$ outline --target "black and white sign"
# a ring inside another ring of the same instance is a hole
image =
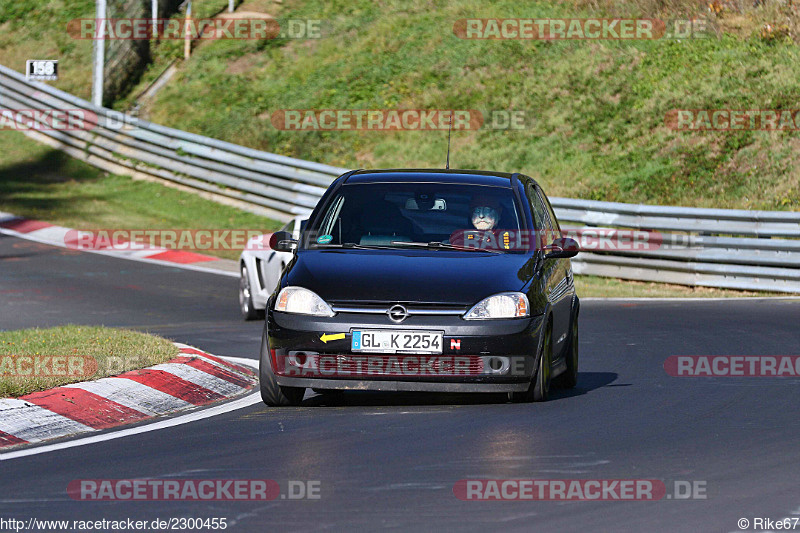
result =
[[[44,81],[54,81],[58,79],[58,60],[28,60],[26,63],[26,77],[29,80]]]

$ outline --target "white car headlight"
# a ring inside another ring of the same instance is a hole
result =
[[[484,299],[474,306],[462,317],[467,320],[495,319],[510,318],[516,318],[529,316],[529,303],[526,295],[519,292],[506,292],[493,295]]]
[[[275,307],[276,311],[299,314],[331,317],[335,314],[327,303],[323,299],[313,292],[307,289],[300,287],[294,287],[290,286],[283,289],[278,294]]]

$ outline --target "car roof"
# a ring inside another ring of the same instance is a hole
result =
[[[353,173],[345,180],[344,184],[365,183],[414,182],[485,185],[510,188],[512,183],[516,178],[516,174],[492,171],[443,169],[384,169],[380,170],[359,170]]]

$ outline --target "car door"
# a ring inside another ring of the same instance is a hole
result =
[[[547,259],[543,261],[542,272],[545,277],[546,293],[553,310],[553,323],[552,338],[555,358],[562,354],[568,335],[573,288],[568,259]],[[550,245],[556,239],[562,237],[560,226],[542,189],[537,185],[533,185],[534,199],[543,218],[542,245]]]
[[[571,260],[564,258],[566,259],[559,259],[558,264],[563,271],[566,282],[566,288],[571,303],[572,298],[575,294],[574,279],[573,273],[571,267]],[[539,186],[538,191],[542,199],[549,218],[556,232],[556,236],[560,238],[564,236],[559,223],[552,207],[548,199],[543,190]]]
[[[551,260],[544,261],[543,256],[542,247],[548,243],[543,241],[549,233],[546,210],[537,193],[535,183],[526,179],[525,191],[530,206],[535,228],[535,233],[532,237],[532,241],[535,243],[537,260],[534,274],[536,278],[537,291],[544,296],[547,301],[552,303],[551,294],[555,287],[553,272],[558,266]]]

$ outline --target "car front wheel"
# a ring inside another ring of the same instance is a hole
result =
[[[262,399],[265,404],[272,407],[287,406],[296,406],[301,404],[305,393],[305,388],[297,387],[290,387],[282,386],[278,384],[273,370],[266,333],[263,333],[262,338],[259,370],[260,378],[260,390]]]
[[[550,324],[548,323],[545,330],[544,337],[539,355],[538,368],[527,391],[509,393],[509,399],[513,402],[518,403],[534,401],[537,402],[547,401],[550,389],[552,369],[552,349],[551,338],[552,330]]]
[[[577,385],[578,375],[579,352],[578,317],[574,316],[573,322],[570,343],[565,357],[566,369],[563,373],[556,378],[556,385],[563,388],[573,388]]]

